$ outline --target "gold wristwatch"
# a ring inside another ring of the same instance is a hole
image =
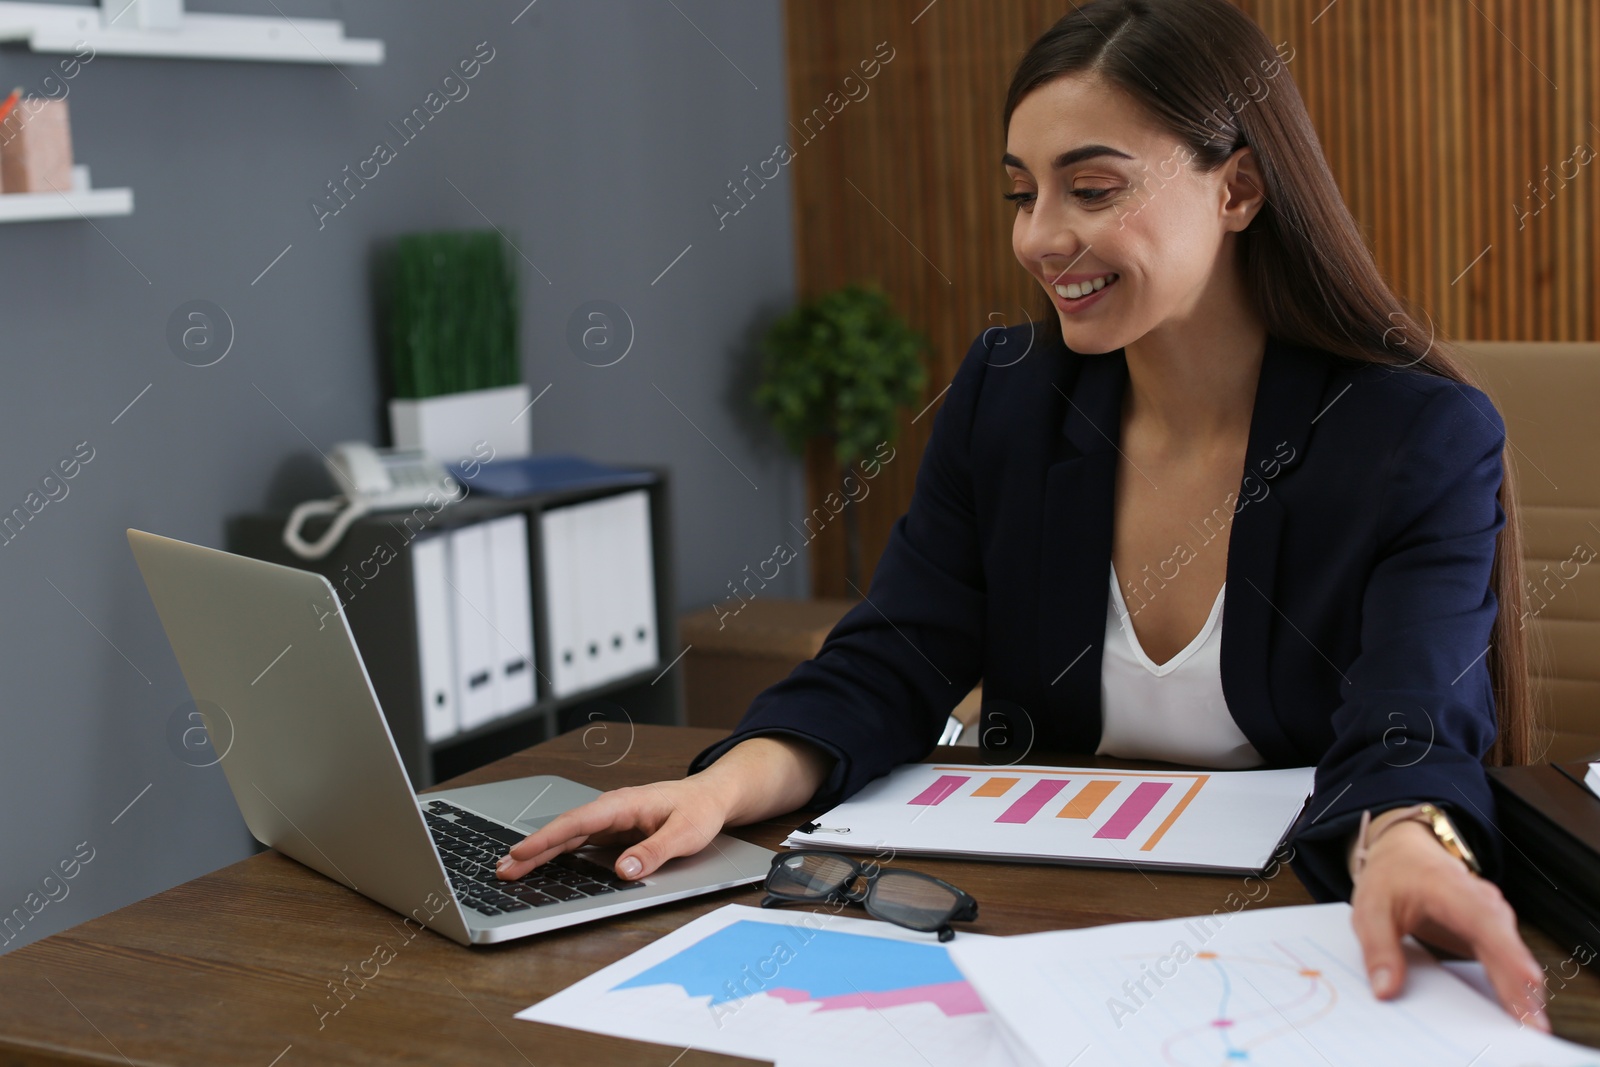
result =
[[[1449,853],[1462,861],[1475,874],[1482,875],[1482,869],[1475,855],[1446,813],[1436,805],[1425,802],[1409,808],[1386,824],[1384,830],[1403,822],[1417,822],[1427,827]],[[1365,865],[1367,853],[1373,843],[1367,838],[1372,815],[1369,809],[1363,813],[1352,855],[1352,878],[1358,875]]]

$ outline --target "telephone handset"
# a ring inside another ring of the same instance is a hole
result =
[[[380,451],[362,442],[345,442],[334,447],[326,458],[328,470],[345,494],[336,498],[302,502],[291,514],[283,534],[284,544],[303,559],[318,559],[327,555],[355,520],[370,511],[413,508],[430,503],[430,498],[441,497],[449,502],[459,499],[460,484],[436,461],[417,449]],[[326,531],[315,542],[308,542],[300,534],[306,519],[319,515],[336,515]]]

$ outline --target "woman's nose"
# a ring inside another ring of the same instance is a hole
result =
[[[1041,215],[1041,208],[1037,207],[1022,225],[1022,231],[1016,235],[1014,244],[1017,255],[1029,265],[1036,265],[1042,274],[1050,276],[1067,272],[1088,252],[1089,245],[1059,219],[1047,210]]]

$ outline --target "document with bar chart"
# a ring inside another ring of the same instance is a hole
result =
[[[1312,791],[1313,767],[1252,771],[1139,771],[1064,767],[908,764],[872,782],[847,801],[785,839],[789,847],[871,851],[888,848],[900,853],[1024,859],[1104,866],[1158,866],[1199,870],[1244,872],[1264,869]]]

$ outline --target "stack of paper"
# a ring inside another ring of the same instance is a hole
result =
[[[1242,872],[1263,870],[1312,791],[1313,767],[1257,771],[1121,771],[1092,768],[909,764],[867,785],[850,799],[819,818],[813,831],[795,830],[785,841],[790,847],[856,850],[891,849],[898,853],[1041,860],[1100,866],[1158,866],[1183,869]]]

